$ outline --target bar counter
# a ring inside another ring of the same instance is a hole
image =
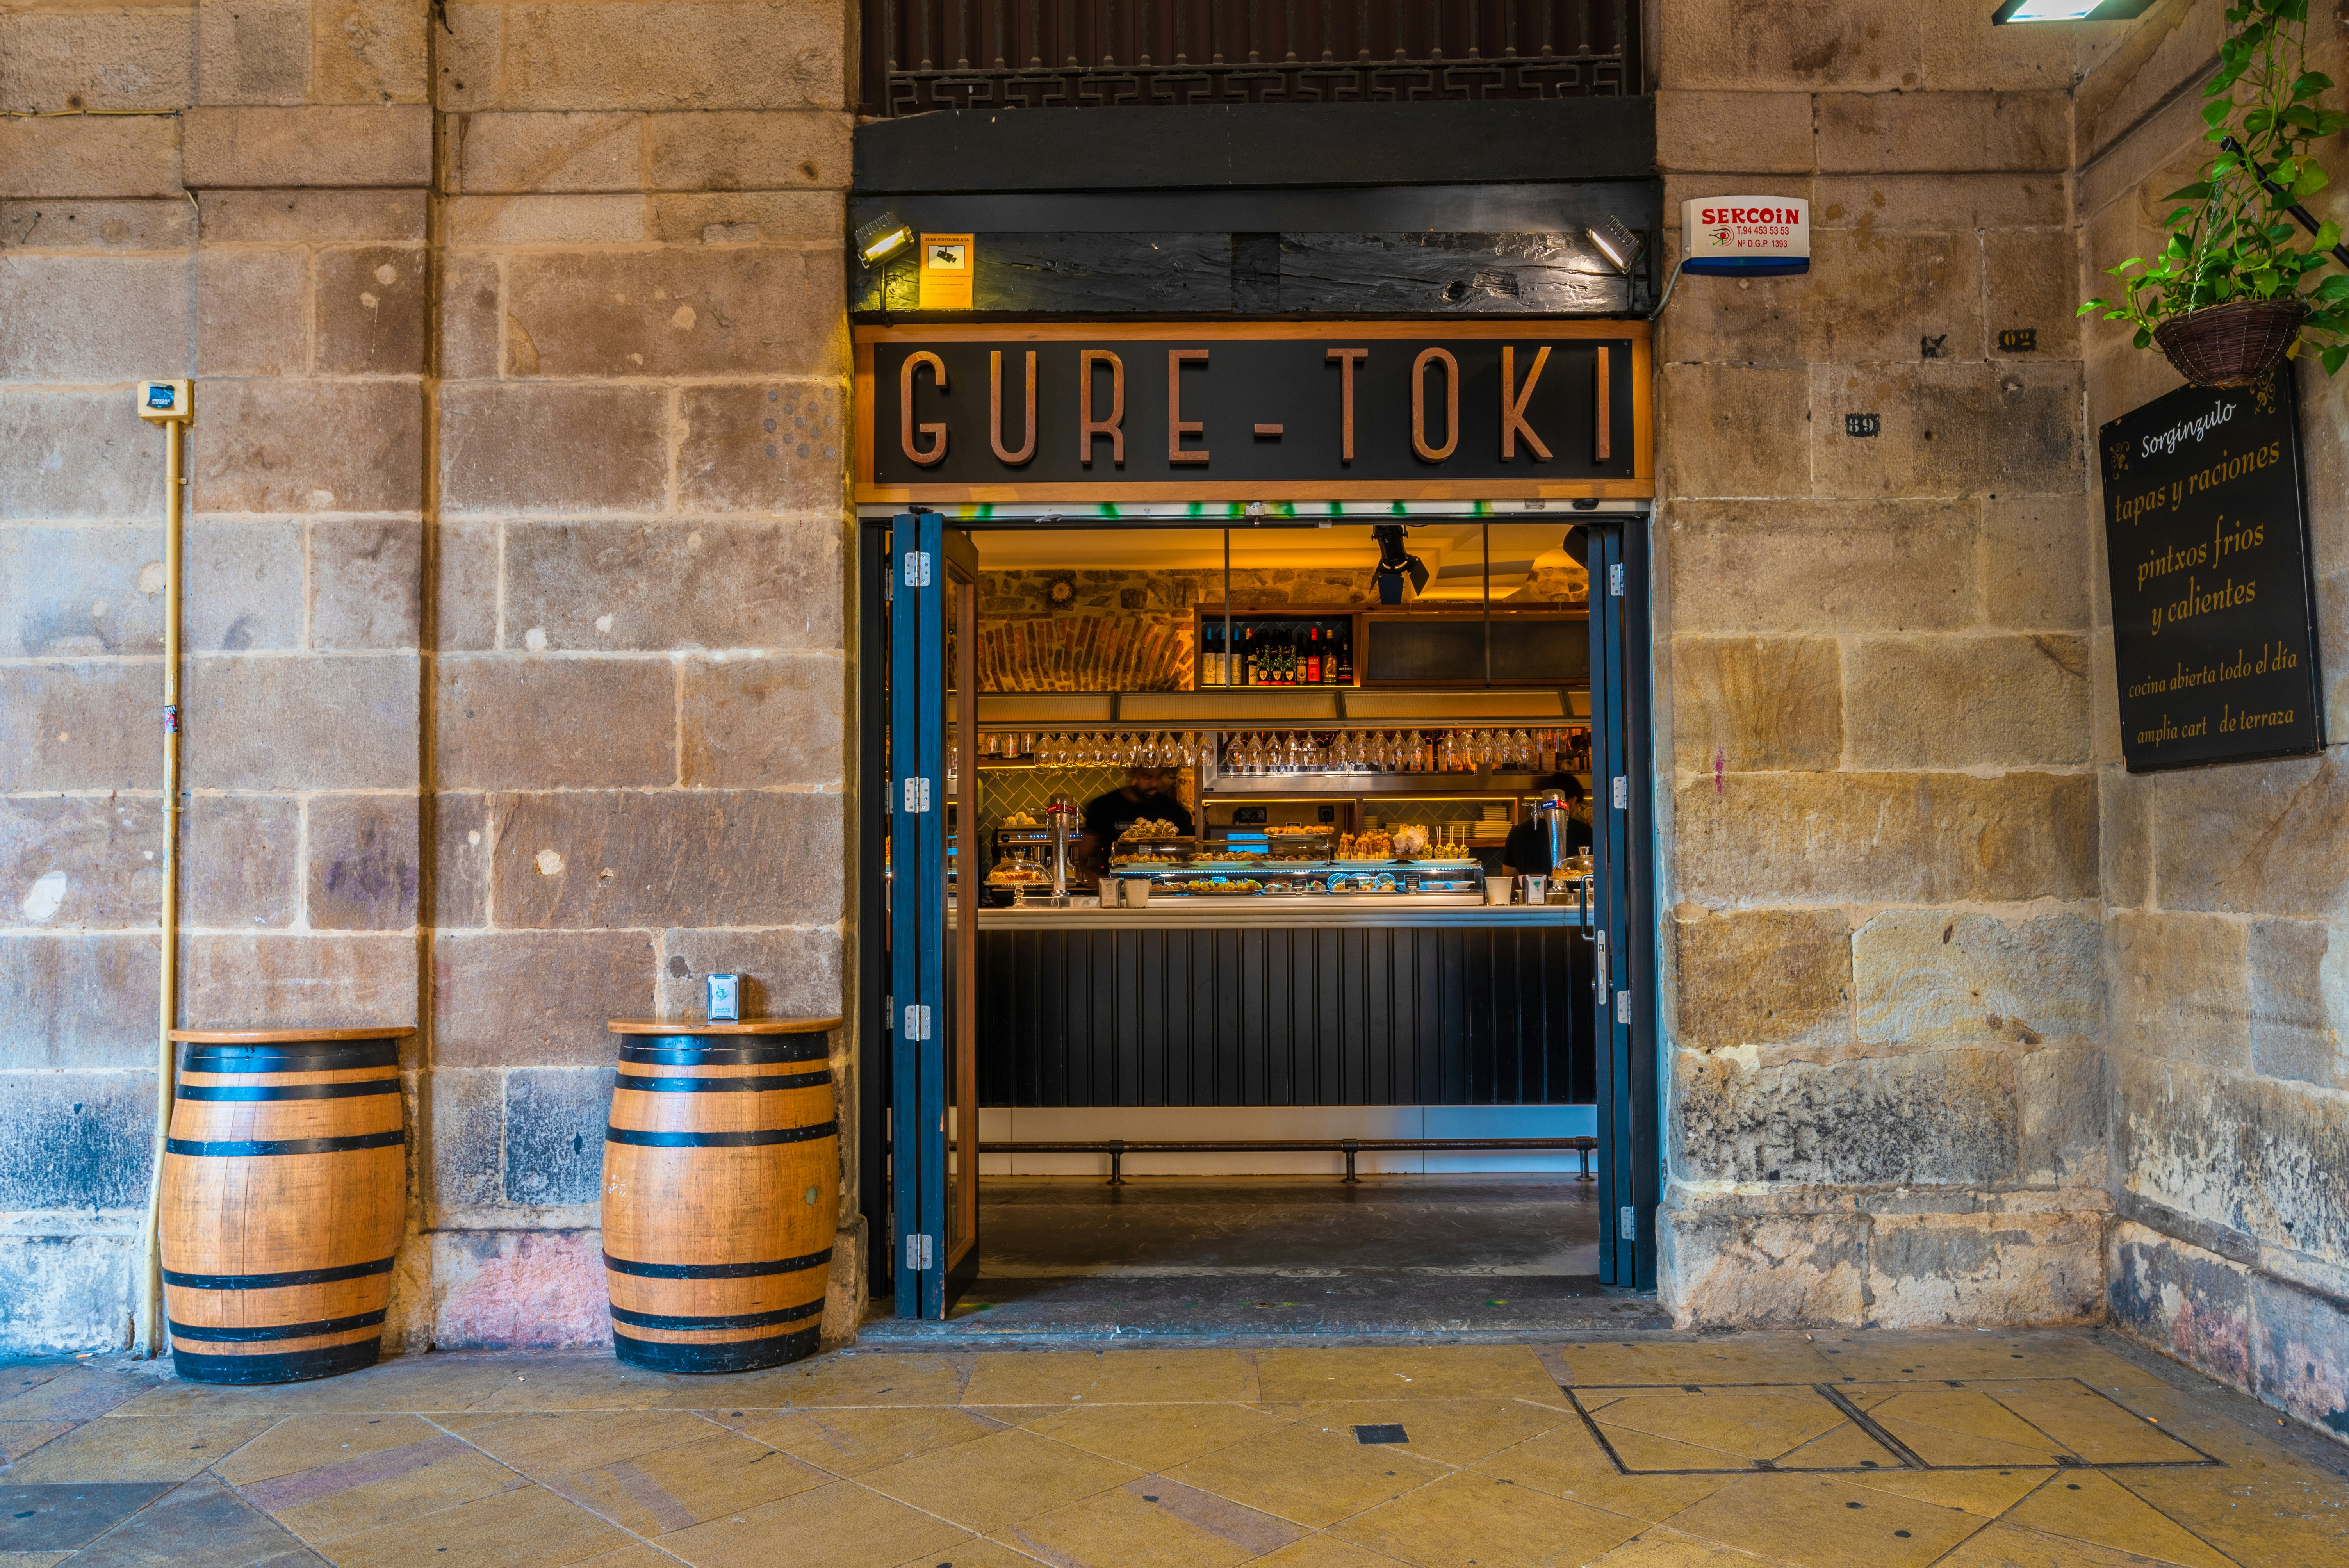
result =
[[[1496,906],[1431,896],[1361,896],[1306,898],[1160,899],[1144,907],[1099,907],[1088,904],[1054,909],[1031,903],[1026,909],[988,907],[978,913],[978,931],[1107,930],[1299,928],[1509,928],[1570,927],[1581,924],[1581,912],[1573,906]],[[957,917],[950,906],[949,922]]]

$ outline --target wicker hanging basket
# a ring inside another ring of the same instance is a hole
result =
[[[2175,368],[2196,387],[2220,388],[2250,387],[2266,382],[2288,353],[2311,311],[2305,303],[2298,300],[2236,302],[2205,308],[2162,322],[2153,335]]]

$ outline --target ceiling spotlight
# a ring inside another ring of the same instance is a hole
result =
[[[1992,18],[1994,26],[2013,23],[2129,20],[2140,15],[2149,7],[2153,0],[2005,0]]]
[[[1409,552],[1404,542],[1405,527],[1400,524],[1374,525],[1371,531],[1381,554],[1373,575],[1381,603],[1398,606],[1402,601],[1402,586],[1406,577],[1411,582],[1414,594],[1424,592],[1430,574],[1422,559]]]
[[[893,210],[858,227],[854,235],[859,260],[867,268],[877,266],[904,250],[913,240],[913,230]]]
[[[1586,230],[1587,237],[1619,272],[1628,276],[1645,250],[1646,242],[1644,237],[1631,230],[1618,218],[1610,215]]]

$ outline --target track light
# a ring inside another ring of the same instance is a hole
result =
[[[1993,26],[2015,23],[2127,20],[2136,18],[2148,9],[2153,0],[2006,0],[1992,16]]]
[[[856,228],[854,238],[859,260],[867,268],[877,266],[905,249],[913,240],[913,230],[893,210]]]
[[[1408,551],[1404,542],[1405,527],[1400,524],[1374,525],[1371,531],[1381,553],[1373,577],[1381,603],[1393,605],[1402,603],[1402,585],[1407,577],[1415,593],[1423,593],[1430,574],[1421,559]]]

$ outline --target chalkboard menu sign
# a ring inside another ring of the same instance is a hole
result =
[[[2130,772],[2314,753],[2324,746],[2314,602],[2293,381],[2288,364],[2264,385],[2240,389],[2181,388],[2102,428],[2100,444],[2122,744]]]

